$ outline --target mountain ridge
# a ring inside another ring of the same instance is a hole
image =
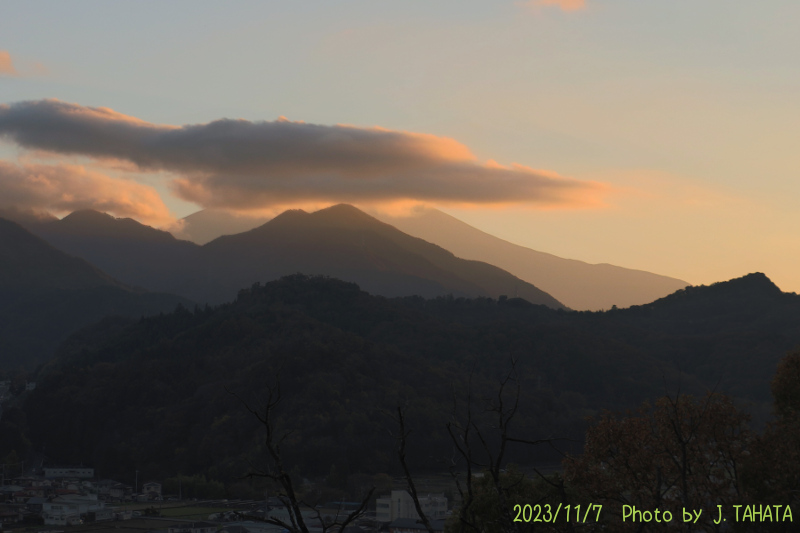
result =
[[[188,300],[174,295],[149,292],[120,282],[88,262],[60,251],[16,223],[0,218],[0,367],[19,365],[31,367],[49,358],[58,344],[74,331],[108,315],[139,316],[171,310],[178,304],[190,304]]]
[[[457,296],[483,296],[516,295],[534,303],[565,309],[559,301],[535,286],[487,263],[461,259],[443,248],[406,234],[350,205],[340,204],[311,213],[300,210],[289,210],[256,228],[238,234],[221,236],[201,246],[174,238],[130,219],[118,219],[102,213],[85,211],[38,225],[32,229],[59,248],[84,258],[124,282],[157,291],[176,293],[198,302],[220,303],[232,299],[241,288],[297,272],[328,275],[361,284],[367,291],[388,296],[419,294],[428,297],[451,293]]]
[[[410,234],[439,245],[464,258],[486,260],[490,257],[492,263],[523,279],[533,283],[558,299],[570,308],[578,310],[597,310],[645,304],[689,285],[686,281],[641,270],[627,268],[605,263],[593,264],[574,259],[568,259],[515,244],[477,229],[450,215],[432,208],[415,209],[409,216],[393,216],[376,211],[372,212],[376,217]]]
[[[430,297],[449,292],[459,295],[494,296],[516,292],[533,303],[547,305],[557,309],[566,307],[533,285],[523,281],[494,266],[479,262],[463,260],[443,248],[406,234],[348,204],[339,204],[311,213],[300,210],[287,211],[261,226],[240,234],[220,237],[203,246],[202,252],[217,269],[226,268],[222,263],[236,250],[246,250],[247,262],[239,261],[242,269],[252,269],[252,264],[264,262],[265,249],[282,252],[282,256],[273,258],[273,279],[296,271],[308,274],[326,274],[349,281],[360,282],[370,292],[391,296],[410,294],[414,286],[421,295]],[[390,287],[392,277],[396,279],[399,289]],[[421,285],[418,280],[430,280]],[[436,289],[430,282],[441,287]],[[285,261],[284,266],[275,266]]]

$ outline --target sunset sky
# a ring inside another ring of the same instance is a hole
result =
[[[265,213],[293,206],[310,208],[345,202],[399,211],[420,202],[443,210],[483,230],[513,242],[564,257],[638,268],[704,285],[761,270],[786,291],[800,291],[800,62],[800,4],[795,0],[669,0],[398,1],[323,1],[289,2],[86,2],[3,2],[0,11],[0,205],[64,213],[87,206],[168,229],[178,219],[206,207]]]

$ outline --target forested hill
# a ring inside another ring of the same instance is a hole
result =
[[[521,408],[513,428],[521,438],[553,436],[581,439],[585,417],[603,408],[623,410],[666,391],[701,392],[713,387],[750,402],[755,409],[770,404],[769,385],[778,360],[800,341],[800,296],[781,293],[761,274],[729,282],[685,290],[646,306],[602,313],[557,311],[519,299],[387,298],[371,296],[352,284],[332,279],[297,275],[241,291],[235,302],[214,308],[186,310],[129,323],[109,319],[72,337],[38,378],[39,385],[25,404],[30,440],[57,460],[90,463],[112,478],[138,468],[148,477],[200,472],[219,479],[232,479],[242,474],[248,461],[263,452],[258,424],[231,392],[254,403],[267,384],[279,382],[283,395],[278,425],[295,430],[284,448],[291,464],[303,475],[326,474],[333,463],[339,473],[392,471],[397,468],[387,413],[400,402],[408,405],[413,434],[411,457],[417,467],[441,468],[440,459],[452,451],[444,429],[455,398],[464,399],[471,375],[476,399],[491,392],[514,358],[521,378]],[[534,460],[538,452],[524,451],[514,458],[519,462]],[[51,435],[61,436],[56,447]]]

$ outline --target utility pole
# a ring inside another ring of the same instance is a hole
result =
[[[135,490],[134,494],[135,496],[138,495],[138,474],[139,472],[137,468],[136,472],[135,481]]]

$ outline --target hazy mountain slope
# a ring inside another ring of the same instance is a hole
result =
[[[176,237],[188,240],[201,245],[211,241],[223,235],[232,235],[248,231],[269,221],[273,217],[253,217],[234,214],[223,210],[205,209],[182,218],[182,228],[175,233]]]
[[[124,285],[85,261],[57,250],[15,223],[0,218],[0,367],[8,368],[19,364],[30,367],[49,358],[58,344],[74,331],[111,314],[138,316],[172,310],[179,303],[189,304],[188,300],[172,295],[148,293]]]
[[[429,297],[452,293],[459,296],[518,296],[536,304],[542,304],[558,309],[564,306],[546,293],[498,268],[482,262],[464,260],[437,246],[406,234],[349,205],[341,204],[309,214],[300,210],[287,211],[260,227],[237,235],[221,237],[203,246],[202,251],[210,283],[229,291],[262,280],[268,280],[296,272],[327,275],[359,283],[365,290],[386,296],[419,295]]]
[[[200,302],[219,303],[232,300],[240,289],[298,272],[331,276],[358,283],[371,292],[387,296],[418,295],[429,297],[451,293],[457,296],[518,296],[534,303],[563,309],[561,303],[532,285],[488,264],[460,259],[439,247],[402,233],[351,206],[340,205],[310,214],[298,210],[287,211],[260,227],[244,233],[221,237],[203,246],[176,239],[171,235],[129,219],[120,219],[93,211],[78,211],[62,219],[34,225],[33,230],[58,248],[86,259],[126,283],[153,290],[175,293]]]
[[[196,263],[199,246],[191,242],[179,240],[168,232],[155,229],[128,218],[116,218],[107,214],[91,210],[80,210],[60,219],[28,227],[32,231],[60,250],[82,258],[125,283],[155,291],[187,294],[191,285],[192,265]]]
[[[18,224],[4,219],[0,219],[0,290],[6,292],[15,292],[48,289],[83,289],[101,286],[121,286],[116,281],[82,259],[70,256],[52,247],[41,239],[34,236]]]
[[[481,231],[453,217],[435,209],[425,208],[408,217],[398,217],[375,213],[376,217],[408,234],[416,236],[443,247],[463,258],[487,261],[533,284],[547,292],[572,309],[583,310],[609,309],[613,306],[625,307],[647,303],[687,286],[684,281],[643,271],[624,268],[608,264],[591,264],[576,260],[566,259],[513,244]]]

